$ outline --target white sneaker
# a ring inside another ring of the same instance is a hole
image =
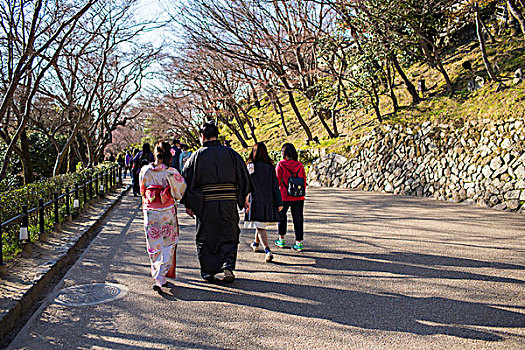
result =
[[[270,262],[272,261],[274,257],[271,251],[270,251],[266,253],[265,260],[266,262]]]
[[[250,245],[253,251],[253,252],[257,252],[260,251],[260,245],[256,245],[253,243],[250,244]]]

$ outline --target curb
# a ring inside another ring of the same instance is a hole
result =
[[[84,229],[84,230],[76,240],[67,243],[57,250],[58,256],[52,260],[48,261],[38,270],[38,274],[32,281],[33,285],[24,293],[20,299],[15,302],[17,303],[5,313],[0,320],[0,347],[4,337],[14,329],[20,317],[33,308],[40,298],[43,290],[49,286],[49,282],[69,263],[79,257],[76,253],[85,243],[90,241],[97,236],[99,227],[104,219],[115,206],[130,189],[132,185],[126,185],[113,201],[107,207],[95,221],[92,225]]]

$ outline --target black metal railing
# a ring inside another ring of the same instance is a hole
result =
[[[66,185],[64,193],[54,192],[51,200],[45,203],[43,198],[38,199],[38,205],[33,208],[28,208],[28,205],[22,205],[21,213],[11,218],[4,222],[0,221],[0,265],[4,265],[3,243],[3,233],[7,232],[6,228],[13,225],[20,225],[20,234],[18,237],[19,243],[27,243],[31,242],[31,234],[29,230],[30,221],[36,220],[35,228],[37,228],[36,235],[40,236],[46,232],[46,218],[52,218],[52,223],[56,225],[60,224],[60,209],[62,206],[65,210],[62,221],[70,220],[75,212],[79,211],[95,198],[100,198],[113,189],[119,184],[122,184],[122,166],[116,165],[103,171],[94,176],[91,176],[80,183],[76,183],[73,189]],[[23,240],[20,238],[28,238]]]

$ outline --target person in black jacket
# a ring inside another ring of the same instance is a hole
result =
[[[132,180],[134,196],[139,196],[140,194],[139,175],[141,170],[143,166],[148,165],[154,161],[154,156],[151,151],[150,144],[146,142],[143,145],[142,151],[138,152],[132,160],[133,166],[133,176]]]
[[[219,132],[217,126],[212,123],[204,123],[200,129],[200,140],[203,146],[192,154],[187,161],[182,173],[188,186],[181,203],[185,205],[187,214],[196,218],[196,243],[202,278],[207,281],[212,282],[219,280],[229,283],[233,282],[235,278],[233,271],[235,271],[240,233],[238,207],[243,207],[247,196],[254,188],[243,158],[231,148],[221,145],[218,139]]]
[[[181,164],[179,164],[179,160],[181,152],[182,152],[180,139],[174,137],[173,141],[173,145],[171,149],[172,160],[171,161],[171,167],[175,168],[176,169],[180,172],[181,172],[182,168]]]
[[[279,221],[279,213],[282,209],[283,205],[275,169],[272,161],[268,154],[266,146],[262,141],[254,145],[247,161],[248,170],[256,190],[246,197],[246,208],[244,228],[256,228],[255,239],[251,246],[254,251],[258,251],[260,242],[266,254],[265,257],[266,262],[273,261],[273,255],[269,247],[266,229],[267,225],[271,223],[275,223]]]

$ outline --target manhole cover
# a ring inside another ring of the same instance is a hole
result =
[[[93,305],[108,302],[119,299],[125,296],[129,291],[127,287],[119,284],[105,283],[94,283],[92,284],[79,285],[70,287],[61,290],[55,300],[56,303],[67,306],[72,306],[76,307]]]

